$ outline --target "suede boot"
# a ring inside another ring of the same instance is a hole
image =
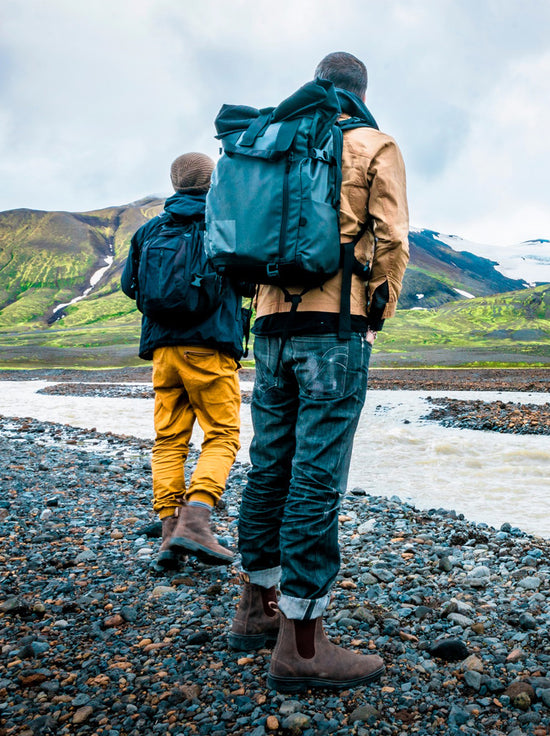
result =
[[[233,552],[219,544],[212,533],[210,526],[210,509],[204,506],[186,505],[181,511],[179,519],[172,538],[168,544],[170,550],[178,555],[189,553],[194,555],[202,562],[212,565],[228,565],[232,563],[234,558]]]
[[[304,621],[288,619],[280,612],[281,626],[276,646],[273,653],[267,683],[270,688],[282,693],[295,693],[310,688],[344,689],[362,685],[380,677],[385,670],[383,661],[379,656],[358,654],[344,649],[329,642],[324,632],[321,618]]]
[[[245,581],[236,613],[231,626],[228,641],[231,648],[236,650],[253,651],[275,643],[279,629],[279,613],[277,605],[276,587],[266,588]]]
[[[168,570],[173,570],[178,569],[180,561],[178,557],[168,546],[176,528],[182,507],[177,507],[172,515],[162,519],[162,541],[156,563],[159,567]]]

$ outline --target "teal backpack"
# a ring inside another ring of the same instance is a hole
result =
[[[366,230],[367,222],[351,243],[340,246],[339,216],[343,130],[362,126],[377,127],[376,123],[360,99],[325,80],[317,79],[306,84],[275,108],[256,108],[224,104],[214,122],[224,151],[214,171],[206,202],[205,249],[210,260],[217,271],[240,280],[260,284],[272,284],[281,287],[294,312],[306,291],[321,284],[344,268],[339,335],[350,337],[349,304],[352,272],[367,281],[370,269],[355,259],[354,248]],[[301,293],[289,294],[288,287],[301,287]],[[351,117],[338,122],[341,112],[347,112]]]

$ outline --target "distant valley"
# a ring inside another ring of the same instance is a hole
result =
[[[0,212],[0,367],[107,367],[140,364],[137,354],[140,316],[133,302],[120,292],[120,276],[128,252],[131,235],[143,222],[162,211],[164,201],[150,196],[132,204],[83,213],[46,212],[23,209]],[[499,248],[470,243],[452,235],[443,235],[427,229],[410,230],[411,262],[406,275],[397,317],[389,321],[377,342],[377,365],[550,365],[550,242],[540,241]]]

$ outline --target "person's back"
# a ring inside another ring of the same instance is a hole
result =
[[[408,256],[408,221],[404,165],[395,141],[374,128],[358,127],[344,132],[340,222],[342,243],[349,242],[363,232],[354,250],[358,261],[371,263],[371,276],[366,292],[363,280],[353,276],[349,305],[351,338],[339,338],[338,326],[342,304],[342,271],[321,286],[305,293],[289,327],[288,313],[292,307],[279,287],[263,285],[258,292],[255,332],[256,377],[251,406],[255,434],[250,451],[252,466],[240,508],[239,544],[246,581],[228,641],[235,648],[255,648],[271,640],[280,622],[280,628],[268,678],[269,686],[282,692],[296,692],[308,687],[349,688],[378,678],[385,668],[379,656],[354,654],[331,644],[323,634],[322,619],[339,566],[338,512],[346,487],[354,435],[366,394],[369,357],[376,333],[395,309]],[[327,56],[316,69],[316,76],[334,82],[345,117],[361,111],[367,81],[365,65],[350,54],[338,53]],[[276,585],[280,583],[281,595],[275,616]]]
[[[196,315],[182,316],[180,321],[166,323],[143,314],[139,356],[153,361],[153,385],[155,393],[154,423],[156,436],[152,454],[153,506],[162,521],[162,541],[158,564],[165,568],[177,568],[181,556],[190,553],[210,564],[230,564],[234,554],[217,543],[210,529],[210,512],[222,496],[229,471],[239,448],[240,406],[240,390],[237,373],[242,352],[243,328],[240,296],[231,282],[223,280],[220,303],[211,314],[197,321]],[[171,166],[171,178],[176,193],[166,200],[164,213],[145,224],[134,234],[121,282],[123,291],[133,299],[138,295],[140,255],[146,243],[157,236],[168,225],[177,233],[179,228],[188,230],[191,222],[204,229],[205,200],[214,164],[205,154],[189,153],[178,157]],[[188,488],[185,483],[184,468],[195,418],[205,433],[201,453]]]

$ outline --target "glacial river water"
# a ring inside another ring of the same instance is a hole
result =
[[[550,538],[550,436],[533,436],[444,428],[436,423],[422,420],[431,408],[425,397],[474,398],[491,401],[496,399],[526,403],[545,403],[550,399],[546,393],[373,391],[369,392],[356,437],[348,487],[361,487],[371,494],[389,496],[396,495],[420,508],[442,507],[463,513],[469,519],[498,527],[506,521],[531,533]],[[85,398],[37,394],[38,389],[50,384],[44,381],[0,381],[0,414],[7,416],[26,416],[88,428],[149,438],[153,437],[152,399],[132,399]],[[252,432],[249,405],[243,405],[240,460],[246,461]],[[201,433],[198,429],[192,438],[196,445],[200,445]],[[243,382],[243,388],[248,389],[252,386]]]

